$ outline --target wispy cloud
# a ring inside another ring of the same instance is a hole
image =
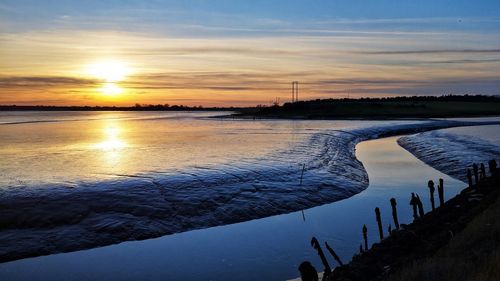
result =
[[[500,49],[493,49],[437,49],[415,50],[394,50],[372,51],[360,51],[352,52],[357,54],[380,55],[394,55],[425,54],[500,54]]]
[[[277,96],[288,98],[290,81],[299,80],[304,98],[330,97],[343,94],[347,91],[360,95],[427,94],[439,94],[450,91],[496,93],[500,83],[491,75],[498,72],[500,57],[500,15],[493,13],[483,16],[463,10],[463,16],[448,11],[448,7],[441,7],[444,13],[434,13],[432,18],[428,14],[409,9],[402,18],[392,9],[380,9],[379,4],[363,3],[364,10],[356,9],[347,4],[324,1],[317,5],[286,2],[286,6],[268,2],[264,11],[259,3],[245,2],[226,5],[201,1],[194,5],[186,5],[183,1],[159,2],[129,2],[118,5],[112,2],[88,0],[66,5],[51,2],[42,7],[29,2],[5,1],[0,4],[0,85],[0,104],[12,100],[14,95],[18,101],[41,100],[49,101],[54,96],[68,98],[68,103],[89,102],[96,104],[105,99],[99,91],[101,83],[90,77],[86,69],[97,62],[109,60],[120,61],[132,70],[130,75],[118,83],[124,90],[120,98],[122,103],[139,102],[163,103],[177,100],[195,104],[225,101],[229,103],[252,104],[265,102]],[[31,14],[26,20],[19,20],[24,14]]]
[[[88,79],[71,77],[40,76],[12,76],[10,77],[0,76],[0,87],[5,88],[15,88],[13,87],[27,88],[29,89],[33,87],[49,87],[72,86],[94,86],[98,84],[98,81],[92,79]]]

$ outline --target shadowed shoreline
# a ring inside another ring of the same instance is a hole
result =
[[[495,214],[499,208],[500,187],[500,174],[497,168],[488,177],[484,177],[477,183],[466,188],[459,194],[445,203],[434,211],[428,213],[408,225],[402,225],[401,230],[395,230],[386,238],[379,243],[374,244],[372,248],[354,256],[350,263],[335,268],[326,280],[340,280],[344,281],[357,280],[421,280],[424,276],[447,280],[443,279],[451,263],[474,264],[480,269],[484,262],[492,274],[498,274],[498,265],[494,267],[494,258],[491,254],[499,249],[490,243],[495,241],[498,229],[491,224],[477,226],[476,220],[480,220],[480,223],[496,221]],[[476,268],[469,266],[469,268],[461,270],[462,274],[483,274]],[[491,232],[491,235],[481,235],[483,231]],[[488,280],[495,280],[493,276],[488,276]],[[459,236],[468,235],[467,240]],[[477,254],[478,249],[481,248],[481,255]],[[487,244],[493,247],[484,248]],[[462,244],[466,244],[465,248]]]

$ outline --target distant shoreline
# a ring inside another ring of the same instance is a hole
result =
[[[367,120],[380,120],[408,118],[416,119],[431,118],[483,117],[500,116],[500,98],[493,96],[442,96],[440,97],[405,97],[383,98],[343,99],[332,99],[320,100],[300,101],[292,103],[286,103],[281,106],[264,107],[238,110],[238,113],[233,116],[236,118],[250,118],[255,119],[259,118],[280,119],[313,119],[329,120],[333,119],[338,120],[346,119]]]
[[[235,111],[235,108],[230,108],[208,107],[207,108],[201,107],[174,106],[168,107],[149,106],[145,107],[126,107],[104,106],[97,106],[93,107],[89,106],[29,106],[7,105],[0,105],[0,111],[43,111],[47,112],[54,111],[129,111],[133,112],[136,111],[140,112],[145,111],[155,111],[153,112],[163,111],[167,112],[176,111]]]

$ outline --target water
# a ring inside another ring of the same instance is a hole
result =
[[[486,126],[477,126],[452,128],[435,131],[426,132],[401,138],[398,143],[428,164],[441,171],[458,179],[465,181],[467,180],[466,174],[466,168],[472,168],[473,164],[484,164],[487,173],[488,161],[494,159],[500,161],[500,125],[490,125]]]
[[[426,182],[429,178],[436,180],[443,178],[445,182],[445,197],[450,198],[462,188],[465,184],[440,173],[419,161],[396,144],[396,137],[364,142],[357,146],[356,156],[362,161],[370,176],[370,185],[368,189],[348,199],[310,209],[304,211],[304,221],[302,212],[298,212],[235,224],[181,233],[144,241],[128,242],[117,245],[70,253],[21,260],[0,265],[0,277],[5,280],[198,280],[284,280],[298,276],[297,266],[304,260],[310,260],[319,270],[321,263],[309,243],[312,236],[316,236],[322,242],[327,240],[344,262],[348,261],[357,250],[362,240],[361,227],[365,223],[369,230],[369,238],[370,244],[378,240],[375,218],[373,210],[377,206],[381,208],[383,224],[388,225],[391,221],[389,198],[397,198],[400,223],[408,223],[411,219],[411,211],[408,203],[410,192],[418,192],[423,200],[425,210],[429,210]],[[330,264],[334,266],[334,261],[329,257]]]
[[[390,135],[401,134],[472,124],[461,121],[336,121],[238,120],[209,118],[215,113],[183,112],[169,113],[125,112],[93,112],[13,113],[0,113],[0,226],[0,258],[4,260],[83,249],[244,221],[302,210],[343,199],[359,193],[368,186],[368,173],[355,155],[355,145],[360,141]],[[307,257],[306,246],[312,232],[294,231],[302,226],[295,223],[281,225],[283,231],[279,241],[259,232],[267,227],[269,232],[279,233],[275,219],[293,222],[298,218],[286,215],[245,223],[233,232],[218,228],[187,232],[170,236],[169,249],[199,241],[213,245],[222,237],[218,248],[205,249],[204,261],[199,263],[200,275],[194,275],[190,280],[208,275],[217,280],[217,274],[243,274],[260,278],[291,276],[296,269],[289,261],[293,257]],[[411,177],[420,181],[422,176],[417,168],[415,174],[393,159],[413,159],[409,153],[389,158],[397,146],[392,138],[391,149],[378,156],[381,169],[393,160],[403,173],[388,179],[378,196],[387,200],[387,188],[399,184],[406,188],[393,190],[401,196],[418,185],[407,184]],[[161,272],[166,276],[182,276],[196,252],[188,255],[174,255],[172,265]],[[229,270],[212,258],[219,250],[227,261],[237,261],[242,268],[245,263],[268,269],[258,276],[251,275],[251,269]],[[334,213],[344,216],[349,209],[354,216],[365,203],[349,199],[334,204]],[[344,257],[353,253],[354,241],[336,241],[346,245],[342,252]],[[261,244],[275,250],[267,253],[273,258],[260,259],[253,254],[263,253]],[[447,134],[441,144],[460,140],[453,134]],[[481,145],[469,142],[482,155]],[[317,223],[327,216],[322,208]],[[155,255],[146,257],[149,263],[160,257]],[[225,241],[232,242],[232,247],[223,247]],[[353,230],[346,226],[344,237]],[[443,150],[444,145],[434,144],[435,148]],[[246,253],[235,257],[227,253]],[[241,237],[248,237],[248,243],[242,242]],[[372,172],[370,184],[375,189]],[[276,242],[272,244],[261,241],[265,239]],[[341,202],[357,202],[350,206]],[[385,150],[374,147],[373,152]],[[289,254],[275,249],[286,249]],[[111,274],[103,269],[101,274]],[[177,259],[185,261],[179,265]],[[180,254],[185,250],[177,248]]]

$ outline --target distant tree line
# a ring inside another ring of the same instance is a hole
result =
[[[307,104],[335,103],[344,102],[437,102],[441,101],[444,102],[500,102],[500,97],[492,95],[456,95],[448,94],[450,95],[432,96],[406,96],[386,97],[376,98],[372,97],[352,98],[341,98],[319,99],[305,101],[301,101],[293,103],[294,105]],[[292,103],[286,103],[284,105],[292,106]]]
[[[0,111],[47,111],[212,111],[229,110],[233,110],[238,109],[233,107],[213,107],[193,106],[180,105],[158,104],[155,105],[151,104],[136,104],[133,106],[128,107],[114,106],[57,106],[35,105],[0,105]]]
[[[260,104],[254,107],[211,107],[179,105],[159,104],[141,104],[137,103],[133,106],[126,107],[120,106],[58,106],[36,105],[0,105],[0,111],[26,110],[53,111],[211,111],[234,110],[255,110],[268,111],[284,109],[285,110],[290,110],[313,107],[326,107],[336,105],[358,103],[363,104],[367,103],[375,105],[394,102],[407,103],[432,102],[475,102],[500,103],[500,96],[474,95],[449,95],[435,96],[403,96],[375,98],[371,97],[355,98],[342,98],[318,99],[306,101],[301,101],[293,103],[284,103],[281,107],[279,98],[275,98],[275,100],[271,101],[270,106]]]

